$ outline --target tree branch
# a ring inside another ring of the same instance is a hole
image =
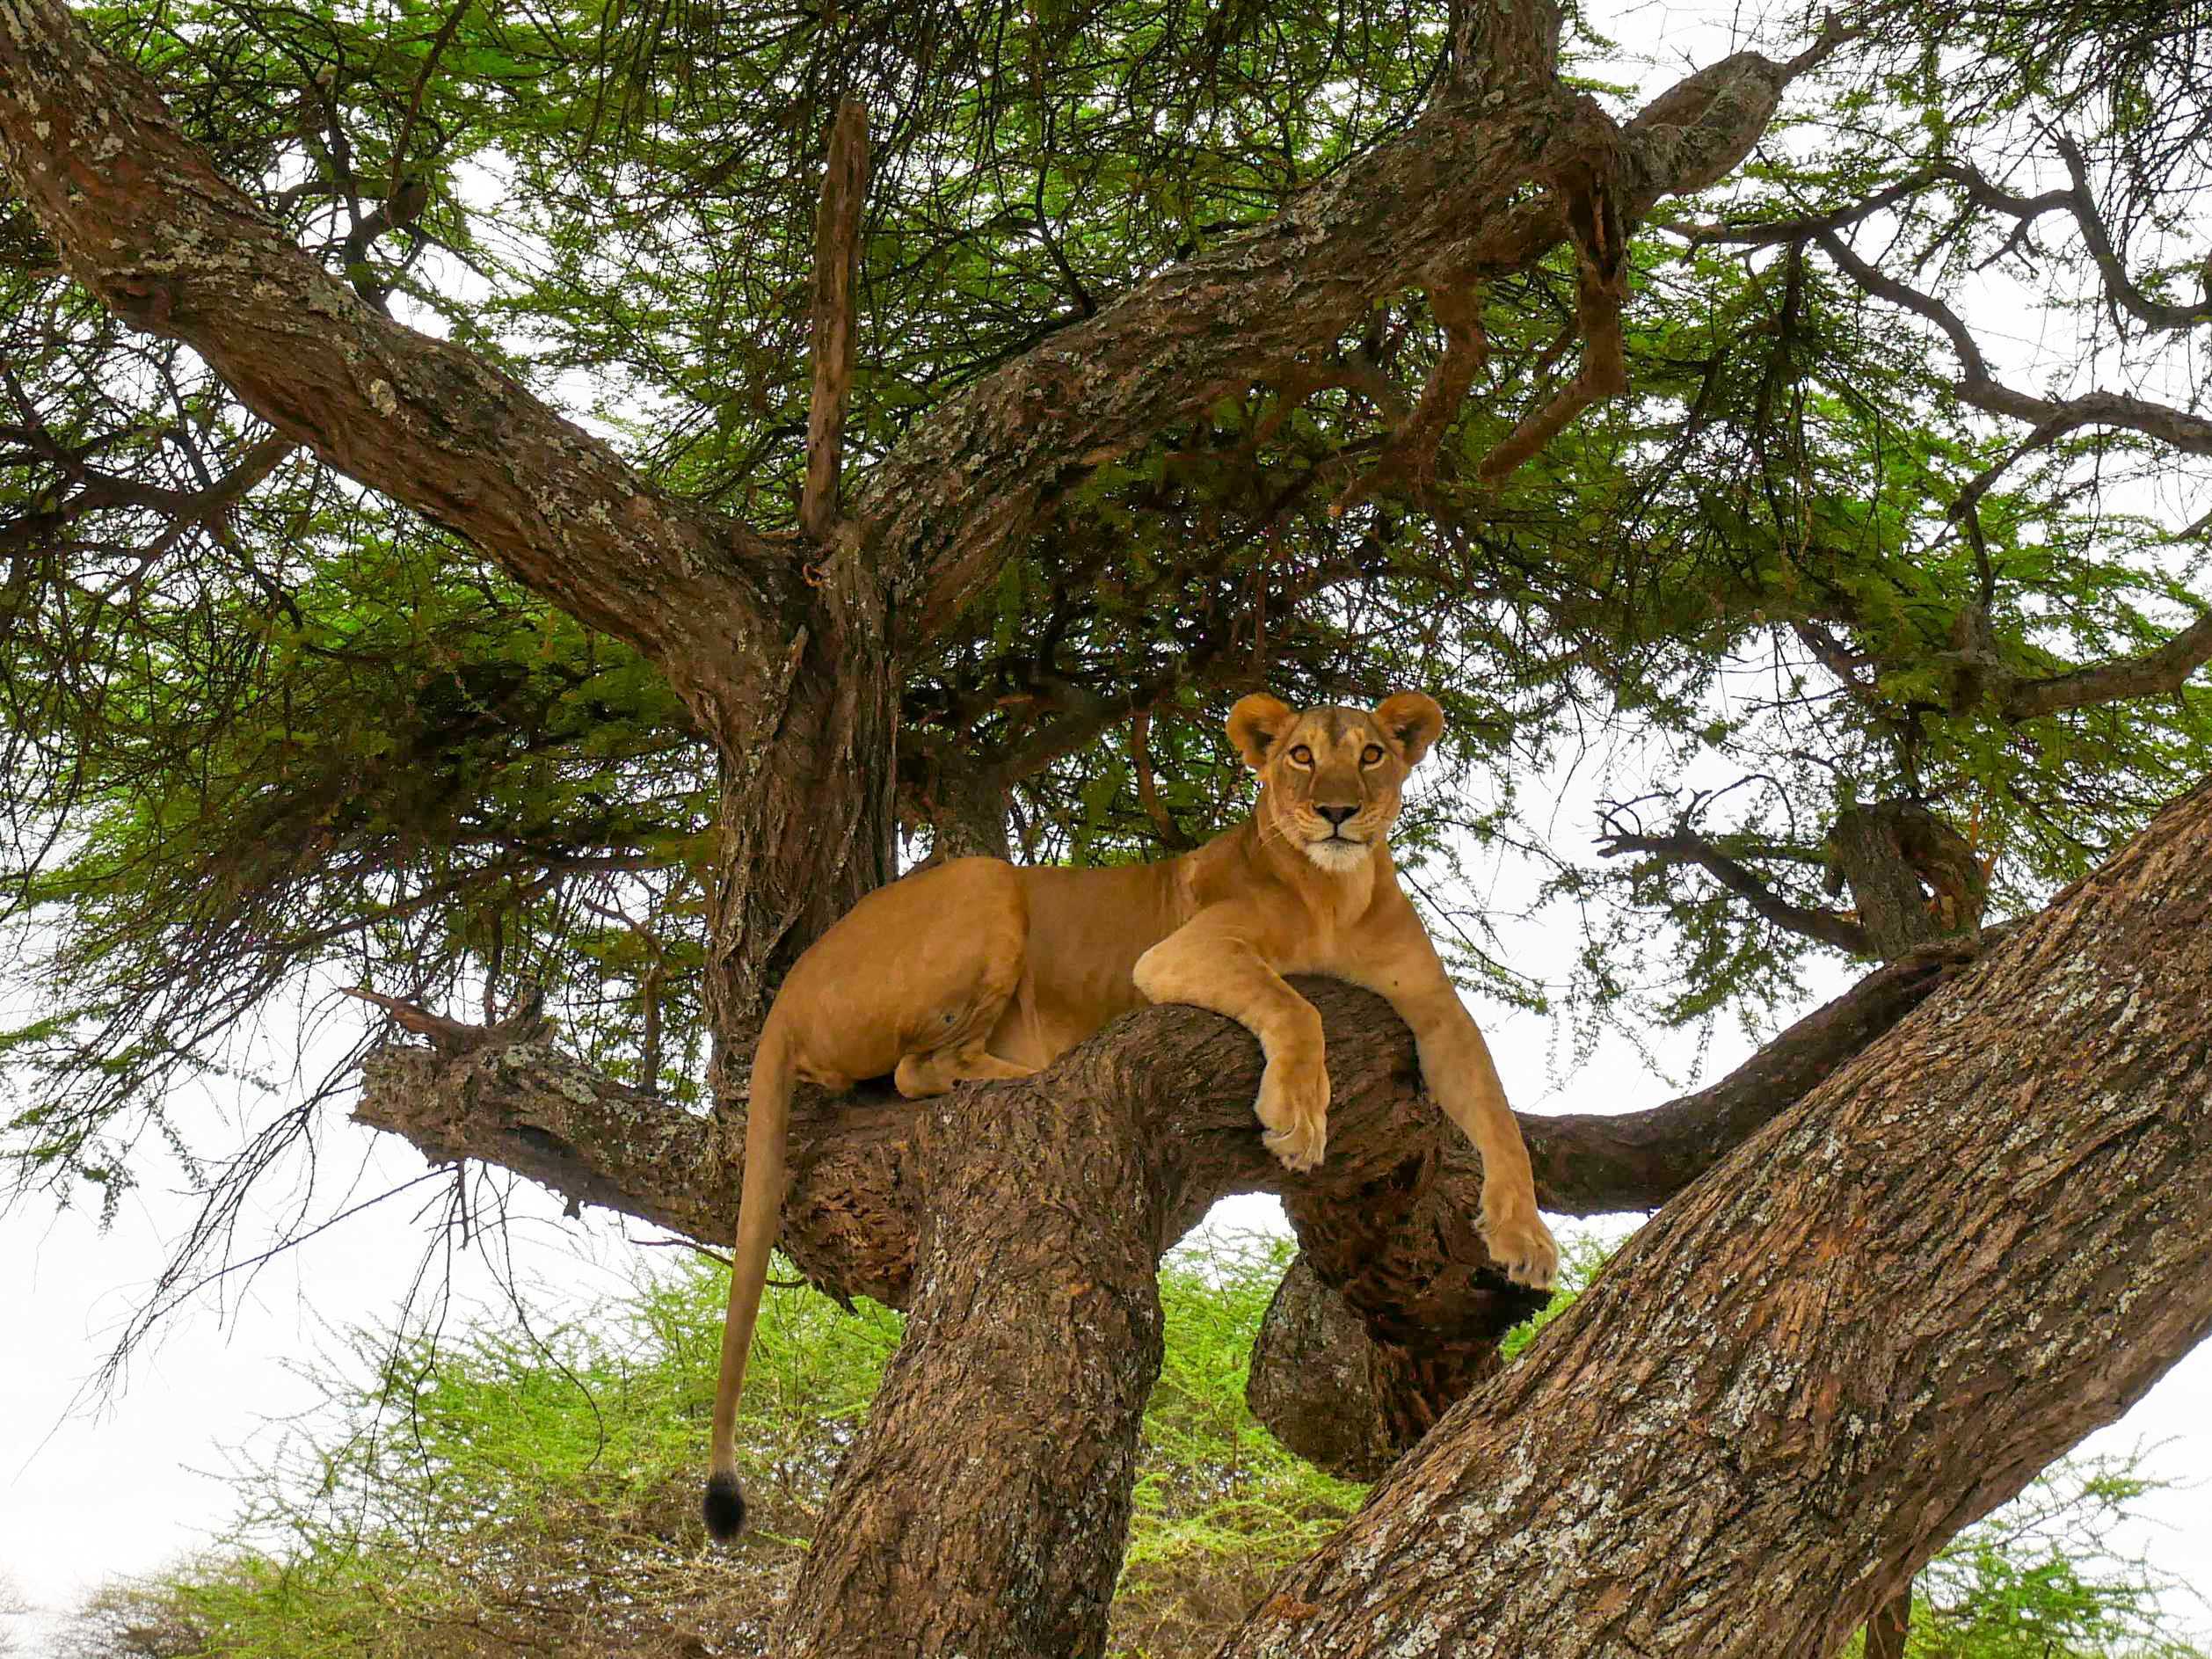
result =
[[[1406,133],[1338,171],[1263,226],[1233,236],[1141,285],[934,410],[870,478],[853,510],[880,544],[900,603],[901,649],[908,653],[948,629],[1011,550],[1090,469],[1205,411],[1218,398],[1270,381],[1354,328],[1376,302],[1407,287],[1473,282],[1528,268],[1571,233],[1568,207],[1554,193],[1517,202],[1528,183],[1593,161],[1581,150],[1606,135],[1623,149],[1620,222],[1631,224],[1661,198],[1714,183],[1749,154],[1789,82],[1849,36],[1841,31],[1786,64],[1743,52],[1685,78],[1619,130],[1590,100],[1575,98],[1525,52],[1479,59],[1496,77],[1474,89],[1448,84]]]
[[[1577,251],[1576,323],[1583,339],[1583,355],[1575,378],[1546,404],[1525,418],[1485,456],[1476,469],[1479,481],[1495,485],[1539,452],[1593,401],[1626,393],[1628,386],[1620,314],[1626,298],[1623,227],[1611,186],[1601,183],[1590,189],[1570,193]]]
[[[1454,287],[1439,284],[1427,290],[1430,309],[1444,335],[1445,346],[1414,410],[1404,418],[1370,469],[1350,484],[1328,511],[1336,518],[1379,490],[1403,480],[1424,481],[1435,469],[1438,443],[1488,358],[1479,284]]]
[[[2093,391],[2063,400],[2047,399],[2010,388],[1995,380],[1965,323],[1944,302],[1881,272],[1859,256],[1832,231],[1821,230],[1814,237],[1833,262],[1864,290],[1932,322],[1948,338],[1963,370],[1954,389],[1962,401],[1983,411],[2034,424],[2039,441],[2047,442],[2070,431],[2094,426],[2135,431],[2188,454],[2212,455],[2212,419],[2125,394]]]
[[[2184,331],[2212,319],[2212,296],[2194,305],[2176,306],[2150,299],[2135,285],[2112,242],[2092,192],[2082,152],[2070,138],[2059,132],[2053,138],[2070,176],[2069,205],[2082,231],[2085,242],[2113,300],[2138,319],[2158,330]]]
[[[1857,956],[1874,955],[1872,941],[1859,925],[1838,913],[1794,904],[1774,892],[1760,877],[1684,826],[1663,835],[1648,835],[1612,828],[1610,824],[1598,842],[1599,855],[1610,858],[1633,853],[1664,865],[1693,865],[1706,870],[1725,889],[1743,899],[1756,913],[1774,925]]]
[[[1539,1201],[1545,1208],[1570,1215],[1654,1210],[1682,1190],[1771,1120],[1794,1105],[2013,930],[2008,927],[1931,944],[1868,975],[1847,992],[1801,1019],[1726,1077],[1702,1089],[1644,1111],[1615,1115],[1528,1116],[1520,1119],[1533,1163]]]
[[[357,1121],[406,1138],[434,1161],[471,1158],[513,1168],[574,1199],[614,1208],[707,1243],[724,1243],[734,1224],[741,1166],[706,1118],[608,1078],[547,1041],[459,1041],[452,1056],[400,1044],[376,1048],[365,1064]],[[1583,1214],[1655,1207],[1910,1010],[1974,956],[1972,942],[1949,942],[1881,971],[1793,1027],[1720,1083],[1644,1112],[1622,1116],[1520,1116],[1542,1205],[1556,1212]],[[914,1242],[910,1139],[920,1108],[881,1091],[834,1099],[802,1088],[792,1131],[794,1188],[787,1207],[787,1240],[809,1272],[838,1292],[903,1304]],[[1234,1191],[1281,1190],[1292,1182],[1260,1146],[1250,1109],[1261,1064],[1256,1044],[1231,1021],[1190,1008],[1161,1006],[1119,1021],[1060,1064],[1139,1093],[1163,1142],[1197,1149],[1182,1210]],[[1297,981],[1325,1015],[1333,1090],[1329,1161],[1294,1184],[1344,1197],[1400,1177],[1408,1153],[1441,1145],[1453,1207],[1470,1218],[1478,1208],[1480,1163],[1418,1091],[1410,1036],[1378,997],[1332,980]],[[995,1098],[971,1089],[956,1097],[974,1111],[998,1110]]]
[[[181,133],[143,76],[98,46],[58,0],[0,0],[0,165],[77,280],[129,324],[190,344],[257,414],[338,469],[468,538],[515,576],[590,624],[633,643],[662,666],[710,731],[748,730],[760,675],[731,672],[734,655],[772,662],[782,650],[764,624],[789,593],[793,561],[783,548],[729,522],[706,519],[633,470],[608,449],[468,352],[389,322],[305,255]]]
[[[2125,699],[2176,692],[2212,658],[2212,611],[2159,645],[2136,655],[2091,665],[2066,674],[2041,680],[2013,679],[2003,685],[1998,703],[2006,719],[2017,721]]]

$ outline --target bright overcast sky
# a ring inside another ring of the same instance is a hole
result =
[[[0,1364],[0,1565],[37,1604],[66,1606],[108,1575],[146,1572],[198,1546],[231,1513],[231,1494],[215,1476],[237,1455],[251,1459],[261,1424],[304,1407],[314,1395],[287,1367],[328,1342],[332,1328],[389,1320],[417,1280],[426,1241],[416,1212],[435,1190],[427,1186],[355,1218],[276,1260],[250,1282],[173,1320],[131,1367],[126,1389],[92,1415],[71,1410],[81,1384],[105,1357],[117,1325],[144,1294],[193,1210],[156,1171],[125,1198],[114,1226],[103,1233],[92,1213],[24,1211],[0,1220],[0,1328],[10,1333]],[[2194,1487],[2162,1495],[2143,1506],[2152,1519],[2131,1542],[2171,1574],[2212,1586],[2212,1348],[2187,1359],[2119,1425],[2092,1440],[2087,1451],[2152,1445],[2147,1472]],[[637,1255],[623,1237],[649,1230],[599,1215],[567,1221],[547,1195],[527,1188],[517,1197],[512,1255],[531,1306],[550,1315],[620,1292]],[[1540,1110],[1636,1109],[1677,1092],[1619,1043],[1553,1087],[1554,1033],[1544,1021],[1478,1006],[1516,1104]],[[1674,63],[1710,62],[1729,47],[1710,26],[1711,8],[1650,4],[1615,8],[1607,29],[1626,44],[1663,47]],[[321,1190],[332,1193],[357,1169],[362,1197],[420,1175],[425,1166],[410,1147],[346,1124],[326,1136]],[[456,1309],[499,1304],[506,1262],[471,1250],[454,1258],[450,1282]],[[1691,1072],[1691,1038],[1659,1041],[1659,1062],[1679,1081]],[[1544,928],[1507,929],[1509,960],[1541,956]],[[1707,1057],[1703,1074],[1717,1077],[1747,1049],[1723,1034]],[[1234,1207],[1238,1222],[1280,1225],[1278,1210],[1256,1202]],[[1563,836],[1583,820],[1568,809],[1560,821]],[[2197,1611],[2195,1625],[2212,1634],[2212,1612]],[[1839,991],[1849,977],[1838,969],[1824,988]]]

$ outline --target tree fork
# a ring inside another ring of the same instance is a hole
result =
[[[2122,1412],[2212,1328],[2212,784],[2172,804],[2126,849],[1990,952],[1662,1212],[1520,1363],[1463,1401],[1393,1473],[1344,1533],[1286,1578],[1223,1650],[1225,1655],[1499,1655],[1559,1659],[1615,1651],[1693,1652],[1716,1659],[1833,1652],[1961,1527],[2016,1494],[2048,1460]]]

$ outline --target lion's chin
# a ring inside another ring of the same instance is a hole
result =
[[[1332,873],[1346,873],[1357,868],[1365,861],[1371,851],[1368,844],[1341,838],[1329,837],[1306,841],[1304,849],[1307,857],[1318,867]]]

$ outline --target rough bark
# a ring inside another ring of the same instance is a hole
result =
[[[1301,1256],[1264,1321],[1247,1394],[1255,1414],[1285,1444],[1347,1478],[1372,1478],[1495,1367],[1486,1357],[1519,1314],[1478,1280],[1458,1278],[1459,1298],[1448,1303],[1435,1292],[1451,1279],[1461,1239],[1451,1232],[1415,1233],[1391,1220],[1396,1211],[1368,1205],[1360,1210],[1368,1225],[1347,1239],[1347,1259],[1331,1262],[1330,1280],[1364,1287],[1359,1312]],[[1881,970],[1794,1025],[1723,1080],[1652,1110],[1617,1115],[1521,1117],[1543,1207],[1558,1213],[1590,1214],[1651,1209],[1683,1189],[1962,971],[1983,941],[1945,940]],[[1431,1216],[1464,1218],[1477,1198],[1472,1171],[1443,1159],[1424,1204]],[[1398,1319],[1393,1306],[1400,1299],[1420,1318]]]
[[[1263,1317],[1251,1361],[1245,1398],[1253,1413],[1281,1443],[1327,1471],[1349,1480],[1371,1481],[1379,1478],[1407,1448],[1393,1440],[1384,1402],[1387,1386],[1378,1373],[1391,1356],[1339,1293],[1322,1284],[1307,1257],[1293,1257]]]
[[[708,1246],[726,1248],[735,1230],[739,1171],[713,1120],[607,1078],[549,1042],[484,1048],[455,1059],[409,1044],[381,1045],[366,1060],[355,1121],[405,1138],[434,1162],[472,1159],[514,1169],[578,1204],[597,1204],[638,1218]],[[830,1101],[804,1089],[795,1107],[795,1136],[785,1245],[808,1276],[841,1297],[865,1295],[897,1306],[906,1300],[914,1250],[912,1104],[885,1095]]]
[[[1833,1651],[1956,1530],[2013,1495],[2052,1457],[2121,1413],[2212,1328],[2212,785],[2178,801],[2119,856],[1997,947],[1665,1209],[1523,1361],[1462,1403],[1393,1473],[1344,1534],[1284,1580],[1225,1654],[1584,1655],[1604,1652],[1694,1652],[1716,1658]]]
[[[1910,1582],[1879,1609],[1866,1627],[1864,1659],[1906,1659],[1912,1597]]]
[[[918,1112],[917,1179],[926,1200],[904,1339],[837,1478],[835,1493],[779,1625],[783,1655],[1069,1655],[1100,1653],[1127,1531],[1140,1417],[1162,1358],[1156,1265],[1188,1204],[1172,1159],[1158,1155],[1134,1092],[1122,1088],[1108,1049],[1051,1076],[1000,1087],[980,1113],[965,1100],[930,1102]]]
[[[875,571],[856,541],[846,536],[811,571],[811,606],[760,702],[753,740],[722,744],[722,774],[709,911],[706,1013],[716,1046],[709,1084],[717,1100],[742,1094],[742,1071],[782,973],[801,951],[863,896],[894,876],[895,750],[899,709],[887,618]]]
[[[1322,1172],[1292,1183],[1261,1146],[1250,1111],[1261,1058],[1248,1034],[1192,1008],[1157,1008],[1122,1021],[1041,1077],[916,1107],[801,1098],[784,1242],[804,1271],[837,1293],[865,1293],[910,1309],[909,1340],[840,1483],[791,1616],[793,1652],[868,1652],[867,1632],[910,1619],[920,1603],[912,1575],[934,1561],[960,1563],[937,1583],[946,1621],[918,1651],[1095,1653],[1117,1561],[1138,1415],[1157,1358],[1151,1273],[1159,1252],[1226,1192],[1284,1191],[1312,1265],[1342,1308],[1347,1289],[1385,1334],[1357,1355],[1377,1405],[1359,1430],[1386,1434],[1392,1452],[1495,1365],[1495,1342],[1532,1299],[1488,1273],[1473,1224],[1480,1167],[1419,1089],[1410,1037],[1378,998],[1333,981],[1299,980],[1326,1019],[1333,1086],[1331,1157]],[[583,1202],[604,1203],[717,1243],[733,1222],[738,1176],[707,1121],[604,1080],[540,1043],[444,1057],[415,1047],[381,1050],[368,1069],[361,1120],[405,1135],[435,1158],[476,1156],[514,1167]],[[1610,1120],[1523,1120],[1546,1155],[1543,1194],[1553,1206],[1664,1196],[1648,1186],[1704,1167],[1722,1137],[1750,1132],[1759,1089],[1801,1087],[1942,979],[1934,966],[1885,972],[1784,1037],[1777,1054],[1714,1089],[1648,1115],[1643,1134],[1612,1135]],[[925,1537],[927,1551],[900,1554],[889,1541]],[[1687,1144],[1666,1146],[1668,1121]]]
[[[1928,942],[1978,928],[1986,899],[1986,879],[1966,838],[1926,807],[1907,800],[1891,800],[1847,809],[1838,814],[1827,836],[1828,853],[1839,884],[1848,884],[1859,920],[1876,956],[1893,962]]]

